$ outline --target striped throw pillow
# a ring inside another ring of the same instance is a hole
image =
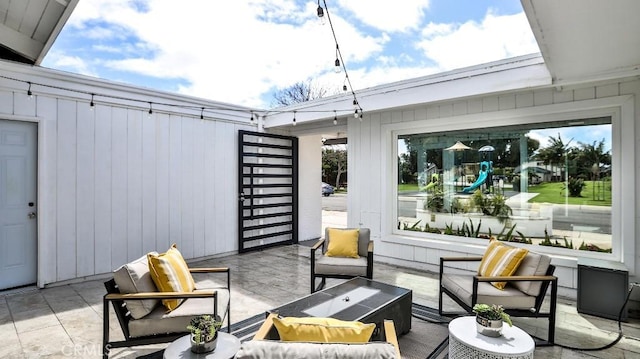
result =
[[[509,276],[513,275],[529,250],[505,245],[496,240],[491,241],[482,258],[478,272],[479,276]],[[495,287],[502,290],[506,286],[507,282],[491,282]]]
[[[187,265],[177,247],[174,243],[166,253],[159,254],[149,253],[147,257],[149,265],[149,270],[154,283],[160,292],[192,292],[195,288],[195,283]],[[183,299],[171,299],[169,300],[162,300],[163,304],[169,312],[175,309],[182,303]]]

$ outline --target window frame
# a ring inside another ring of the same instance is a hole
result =
[[[552,255],[574,258],[581,257],[598,258],[626,263],[632,272],[635,267],[635,198],[623,193],[634,193],[635,171],[627,171],[622,178],[622,163],[635,164],[634,141],[635,128],[634,97],[629,95],[532,107],[441,118],[426,119],[382,125],[382,129],[386,138],[384,150],[389,156],[384,163],[387,176],[384,183],[385,193],[383,218],[387,219],[383,225],[383,241],[437,249],[450,247],[452,251],[465,252],[465,247],[479,244],[478,239],[446,235],[406,231],[397,229],[398,200],[398,137],[404,135],[478,129],[487,127],[487,123],[491,123],[491,127],[501,127],[535,123],[543,124],[549,122],[578,120],[582,118],[601,117],[611,117],[612,192],[611,221],[612,253],[601,253],[535,245],[535,251]]]

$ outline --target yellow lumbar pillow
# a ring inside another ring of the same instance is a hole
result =
[[[479,267],[478,274],[481,276],[509,276],[513,275],[529,250],[505,245],[496,240],[492,240],[486,250],[483,256]],[[497,289],[504,289],[507,283],[505,282],[491,282]]]
[[[355,321],[346,321],[330,318],[302,317],[287,317],[283,318],[273,317],[274,324],[282,341],[318,342],[325,343],[364,343],[368,342],[375,328],[375,324],[366,324]]]
[[[162,292],[192,292],[195,288],[195,283],[187,265],[177,247],[174,243],[165,254],[149,253],[147,256],[151,277],[157,288]],[[182,303],[183,299],[171,299],[169,300],[162,300],[164,306],[170,311],[174,310]]]
[[[325,254],[332,257],[342,257],[359,258],[358,251],[358,245],[359,229],[339,229],[331,228],[328,229],[329,239],[328,248]]]

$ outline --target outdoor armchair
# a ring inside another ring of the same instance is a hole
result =
[[[323,289],[326,283],[326,278],[333,278],[348,279],[360,276],[372,279],[373,273],[373,253],[374,247],[373,243],[370,239],[370,228],[348,229],[340,229],[327,227],[325,230],[325,236],[315,243],[311,249],[310,281],[311,293]],[[327,251],[331,246],[331,240],[330,233],[336,233],[344,230],[349,231],[354,230],[358,230],[357,246],[357,258],[340,256],[331,256],[327,255]],[[321,278],[320,282],[316,287],[316,279]],[[317,256],[318,249],[321,249],[320,254]]]
[[[145,288],[150,291],[140,291],[134,292],[124,280],[118,269],[114,274],[114,278],[104,283],[107,293],[103,299],[103,358],[108,358],[110,349],[115,348],[170,342],[188,333],[187,326],[193,317],[205,314],[210,314],[227,321],[227,330],[230,331],[230,275],[229,268],[189,268],[190,273],[197,273],[220,274],[226,276],[226,286],[215,288],[206,288],[212,285],[207,281],[196,281],[196,290],[189,292],[162,292],[149,290],[149,284],[144,282],[149,279],[148,273],[144,273],[145,256],[122,267],[129,266],[129,274],[133,270],[135,274],[126,276],[138,282],[138,288]],[[109,304],[111,304],[121,328],[124,340],[113,340],[110,332],[110,321]],[[163,299],[185,299],[177,308],[168,313],[165,307],[159,302]]]
[[[460,274],[460,271],[447,270],[446,263],[450,268],[454,262],[480,262],[483,257],[440,257],[439,282],[439,314],[444,315],[459,314],[461,313],[444,312],[443,307],[443,293],[448,296],[464,309],[467,313],[471,313],[474,305],[478,303],[502,305],[507,313],[513,317],[548,318],[548,332],[547,341],[537,344],[548,345],[553,345],[554,341],[556,312],[557,290],[557,277],[553,276],[555,266],[551,265],[549,256],[529,251],[513,276],[481,276],[476,273],[472,274]],[[544,310],[542,305],[549,287],[551,286],[548,310]],[[491,282],[507,282],[503,290],[497,288]]]

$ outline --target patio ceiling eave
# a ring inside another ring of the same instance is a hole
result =
[[[426,77],[377,86],[372,88],[356,91],[357,98],[365,113],[383,111],[399,108],[433,103],[484,95],[551,86],[551,77],[540,54],[524,56],[447,72]],[[353,118],[353,97],[349,94],[316,100],[277,109],[278,112],[266,116],[264,126],[266,128],[291,127],[294,111],[297,125],[305,123],[334,119],[334,112],[340,118],[347,116]]]
[[[619,0],[614,2],[595,0],[568,0],[558,1],[536,0],[522,0],[523,9],[527,16],[532,30],[556,86],[564,86],[640,75],[640,23],[637,19],[637,15],[640,11],[640,0]]]

